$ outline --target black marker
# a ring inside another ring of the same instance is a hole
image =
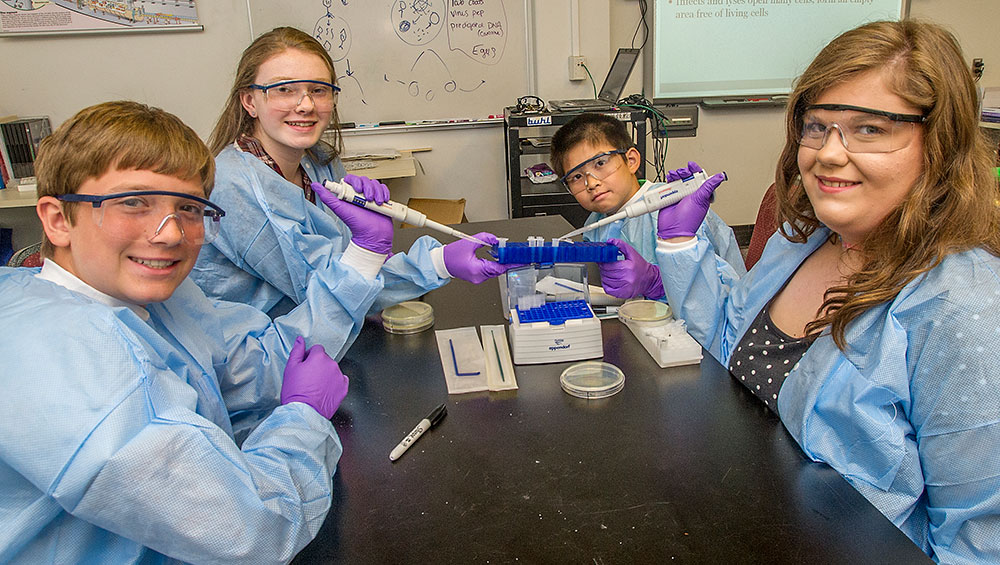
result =
[[[447,413],[445,404],[441,404],[436,408],[411,431],[391,452],[389,456],[390,461],[395,461],[425,432],[439,423]]]

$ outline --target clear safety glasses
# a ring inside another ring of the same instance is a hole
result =
[[[575,166],[560,179],[572,195],[576,195],[586,189],[588,184],[587,176],[589,176],[600,182],[614,173],[621,167],[625,160],[624,155],[628,152],[623,150],[615,150],[598,154]],[[622,155],[621,159],[616,157]]]
[[[831,131],[835,128],[839,133],[840,140],[849,153],[888,153],[907,147],[913,138],[916,126],[926,120],[925,116],[913,114],[901,114],[849,105],[833,104],[819,104],[807,106],[802,116],[802,127],[799,145],[818,150],[824,146]]]
[[[151,190],[127,192],[106,195],[66,194],[55,196],[58,200],[68,202],[91,202],[94,221],[104,232],[117,239],[130,241],[149,240],[158,235],[171,220],[175,221],[185,242],[192,244],[211,243],[219,233],[220,219],[226,214],[221,208],[206,199],[183,193],[167,191]]]
[[[298,107],[308,94],[317,111],[323,112],[332,110],[336,103],[340,87],[324,81],[308,80],[286,80],[267,85],[252,84],[249,88],[262,91],[265,102],[280,111],[290,111]]]

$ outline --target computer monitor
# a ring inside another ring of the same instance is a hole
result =
[[[633,69],[639,57],[640,50],[636,48],[620,48],[617,53],[599,93],[598,98],[611,103],[615,103],[620,97]]]

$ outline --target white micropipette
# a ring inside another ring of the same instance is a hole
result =
[[[683,179],[673,181],[658,189],[647,193],[639,200],[627,205],[618,212],[599,221],[563,235],[558,239],[567,239],[582,234],[627,217],[632,218],[656,211],[678,202],[686,196],[696,191],[709,177],[705,172],[699,171]]]
[[[394,219],[418,227],[426,227],[451,236],[467,240],[485,246],[490,246],[486,242],[445,225],[429,219],[422,213],[399,203],[390,200],[380,205],[372,201],[367,201],[364,196],[356,192],[349,184],[342,182],[334,182],[329,180],[324,182],[324,187],[340,199]]]

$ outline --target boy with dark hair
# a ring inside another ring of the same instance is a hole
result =
[[[45,233],[43,268],[1,269],[0,396],[0,509],[0,563],[160,562],[169,558],[191,562],[287,562],[315,536],[331,504],[332,475],[343,448],[329,420],[347,393],[348,380],[319,344],[307,350],[305,341],[337,346],[349,331],[317,323],[305,337],[288,330],[295,327],[246,305],[211,301],[187,278],[203,243],[213,240],[224,212],[208,200],[214,177],[214,159],[196,133],[170,113],[133,102],[109,102],[81,110],[42,142],[36,163],[39,191],[37,210]],[[381,285],[345,268],[338,282],[367,297],[348,308],[360,321]],[[328,306],[309,301],[287,314],[291,317],[320,317]]]
[[[624,206],[641,198],[647,192],[663,185],[638,179],[635,175],[643,158],[635,147],[624,123],[607,114],[585,113],[574,118],[560,128],[552,138],[550,157],[554,169],[568,190],[584,208],[592,212],[584,225],[589,225],[617,212]],[[624,219],[584,234],[584,239],[590,241],[610,241],[620,248],[625,260],[600,264],[603,286],[607,293],[620,298],[646,297],[652,299],[664,298],[664,291],[655,257],[657,226],[655,213]],[[739,273],[746,273],[743,259],[731,228],[710,210],[699,230],[706,235],[720,261],[726,261]],[[668,181],[676,180],[681,175],[701,170],[695,163],[689,163],[689,168],[671,172]]]

